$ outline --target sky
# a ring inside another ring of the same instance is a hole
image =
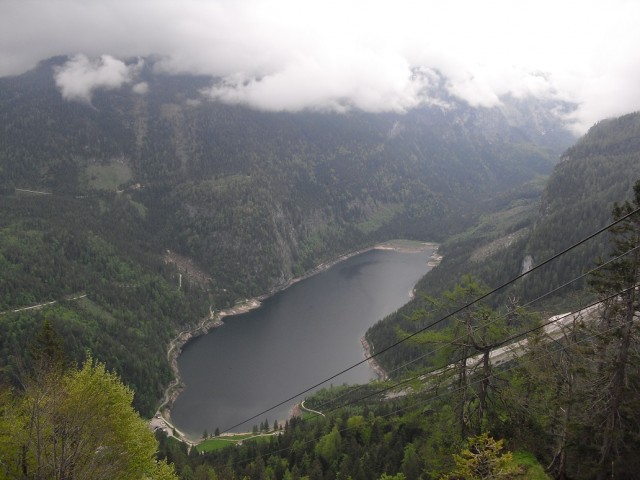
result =
[[[131,88],[136,94],[145,95],[150,87],[138,78],[144,57],[155,57],[155,69],[169,74],[184,73],[212,76],[211,87],[202,91],[203,99],[241,104],[268,111],[333,111],[404,112],[422,105],[440,103],[437,88],[473,106],[496,107],[506,95],[574,102],[578,107],[565,117],[568,126],[580,134],[601,119],[640,110],[640,0],[481,0],[336,0],[0,0],[0,76],[18,75],[34,67],[40,61],[56,55],[70,55],[69,61],[55,71],[56,84],[64,98],[88,103],[97,89]]]

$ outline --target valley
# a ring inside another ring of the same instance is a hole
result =
[[[565,102],[506,96],[495,106],[470,105],[440,86],[432,92],[439,100],[403,112],[265,111],[239,104],[201,99],[210,77],[162,72],[155,56],[135,64],[144,95],[127,88],[97,89],[88,104],[62,96],[55,77],[72,60],[56,56],[19,75],[0,78],[0,272],[0,378],[12,417],[0,415],[2,448],[18,458],[30,401],[49,396],[47,386],[107,380],[131,411],[158,424],[160,410],[191,445],[207,434],[254,431],[227,450],[213,437],[208,448],[192,449],[159,431],[149,442],[182,478],[223,479],[381,478],[412,479],[439,478],[453,469],[452,456],[485,434],[504,439],[508,448],[556,478],[591,478],[589,470],[608,473],[610,459],[624,475],[634,471],[637,442],[630,427],[637,419],[637,299],[624,297],[637,289],[634,184],[640,176],[640,117],[637,113],[601,121],[579,140],[564,126],[561,113],[572,107]],[[603,297],[612,303],[593,322],[579,323],[569,332],[548,332],[551,342],[536,340],[534,328],[560,312],[575,311]],[[501,341],[520,335],[523,361],[512,362]],[[419,384],[428,370],[442,372],[443,382]],[[65,416],[43,404],[42,413],[50,423]],[[291,405],[304,401],[306,415],[290,418]],[[613,216],[628,214],[630,220],[606,229]],[[621,258],[600,268],[612,250]],[[363,358],[363,348],[376,364],[377,372]]]
[[[262,301],[260,308],[238,315],[224,316],[224,325],[207,335],[193,340],[184,347],[177,364],[185,387],[171,408],[171,419],[178,429],[189,434],[192,439],[199,438],[203,429],[213,432],[217,428],[224,432],[234,425],[305,389],[307,385],[316,383],[339,372],[343,366],[362,362],[363,354],[360,339],[370,325],[408,301],[412,287],[429,269],[427,263],[433,251],[431,247],[418,253],[406,253],[389,250],[371,250],[354,255]],[[332,379],[333,383],[365,383],[377,376],[365,363]],[[264,415],[284,424],[294,403],[300,402],[302,398],[293,398]],[[251,431],[252,423],[235,426],[238,431]]]
[[[2,311],[86,291],[85,303],[58,305],[58,309],[20,320],[27,326],[15,331],[3,330],[0,360],[7,368],[44,318],[50,318],[61,330],[73,359],[80,362],[87,347],[112,366],[135,391],[136,408],[151,417],[172,374],[163,347],[179,332],[197,325],[211,310],[225,310],[245,299],[276,291],[331,259],[395,238],[442,240],[474,223],[491,197],[538,175],[548,175],[560,152],[573,138],[552,115],[535,120],[513,113],[533,106],[515,100],[511,110],[473,109],[458,101],[448,112],[431,106],[403,114],[268,113],[214,102],[192,103],[208,80],[197,76],[175,76],[156,73],[150,59],[140,73],[153,86],[145,97],[123,90],[98,92],[91,107],[62,98],[54,87],[54,72],[68,59],[56,56],[18,77],[0,78],[3,129],[0,133],[0,190],[4,193],[1,211],[4,261]],[[130,358],[135,345],[152,364]],[[26,83],[38,94],[17,101]],[[50,195],[20,194],[15,188],[54,193]],[[152,303],[141,308],[140,298]]]

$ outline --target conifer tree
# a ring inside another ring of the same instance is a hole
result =
[[[640,343],[637,323],[640,300],[638,289],[640,282],[640,215],[637,211],[640,207],[640,179],[634,186],[634,201],[614,205],[612,214],[614,220],[624,219],[611,229],[612,243],[611,262],[604,265],[591,280],[590,284],[599,297],[603,299],[599,318],[594,327],[598,339],[594,347],[594,363],[590,371],[591,375],[589,384],[593,430],[599,439],[598,464],[598,479],[607,478],[624,452],[625,434],[629,426],[640,420],[637,410],[639,390],[634,388],[638,381],[637,363],[640,358]]]
[[[442,357],[435,362],[447,365],[453,362],[452,367],[442,369],[444,382],[453,386],[452,403],[456,416],[461,438],[465,438],[470,434],[478,434],[486,430],[493,412],[491,406],[497,394],[497,385],[490,357],[491,351],[499,345],[508,333],[507,317],[499,313],[486,304],[479,302],[450,316],[448,326],[437,331],[429,330],[416,336],[414,342],[424,344],[440,344],[437,350]],[[425,316],[429,318],[440,318],[483,295],[487,291],[476,279],[466,274],[452,290],[444,292],[442,300],[430,298],[426,300],[432,308]]]
[[[456,467],[450,475],[446,475],[441,478],[444,480],[449,479],[472,480],[506,479],[514,477],[515,469],[511,466],[512,456],[511,452],[502,452],[503,448],[504,440],[495,440],[486,432],[478,436],[469,439],[469,445],[458,454],[453,455]]]

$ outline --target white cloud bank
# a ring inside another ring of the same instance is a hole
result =
[[[140,95],[145,95],[149,90],[149,86],[147,82],[139,82],[132,87],[132,91],[137,94]]]
[[[533,96],[576,102],[579,106],[570,119],[576,129],[582,131],[599,119],[640,109],[640,28],[640,2],[633,0],[539,0],[535,2],[452,0],[447,2],[424,0],[179,0],[35,0],[29,1],[7,0],[0,3],[0,75],[18,74],[52,55],[80,54],[55,75],[64,97],[88,102],[97,88],[115,88],[136,82],[135,74],[118,59],[159,54],[163,59],[158,67],[167,72],[204,74],[223,80],[206,93],[214,99],[270,110],[330,110],[403,111],[429,101],[436,71],[445,78],[448,92],[472,105],[497,106],[502,95]],[[136,84],[133,90],[143,94],[149,88]]]
[[[96,60],[91,60],[84,55],[78,54],[62,66],[55,68],[54,73],[55,82],[64,98],[70,100],[75,100],[90,103],[94,91],[98,89],[116,89],[133,81],[140,64],[127,65],[123,62],[108,55],[104,55]],[[145,83],[140,83],[132,87],[135,93],[146,93]]]

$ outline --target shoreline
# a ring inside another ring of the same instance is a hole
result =
[[[360,340],[364,351],[363,353],[366,360],[369,366],[374,372],[377,376],[379,381],[386,381],[389,377],[387,373],[372,355],[372,349],[370,344],[363,335]]]
[[[433,242],[424,242],[401,240],[391,240],[341,255],[329,261],[321,263],[301,276],[293,278],[283,284],[278,285],[265,294],[247,299],[229,308],[216,312],[210,307],[210,313],[194,325],[188,326],[168,343],[167,356],[174,379],[166,386],[163,398],[156,412],[178,433],[178,438],[188,442],[192,442],[186,435],[176,429],[171,422],[171,409],[175,401],[184,388],[178,367],[177,360],[184,346],[192,339],[208,333],[212,328],[218,328],[224,325],[223,318],[229,316],[243,314],[260,307],[264,300],[288,288],[294,284],[322,272],[343,261],[354,256],[376,249],[383,250],[393,250],[408,253],[417,253],[431,248],[434,249],[427,264],[432,267],[436,266],[442,258],[437,253],[440,244]],[[386,378],[386,373],[372,357],[368,362],[371,368],[381,378]],[[361,341],[366,357],[370,357],[370,346],[363,335]]]

